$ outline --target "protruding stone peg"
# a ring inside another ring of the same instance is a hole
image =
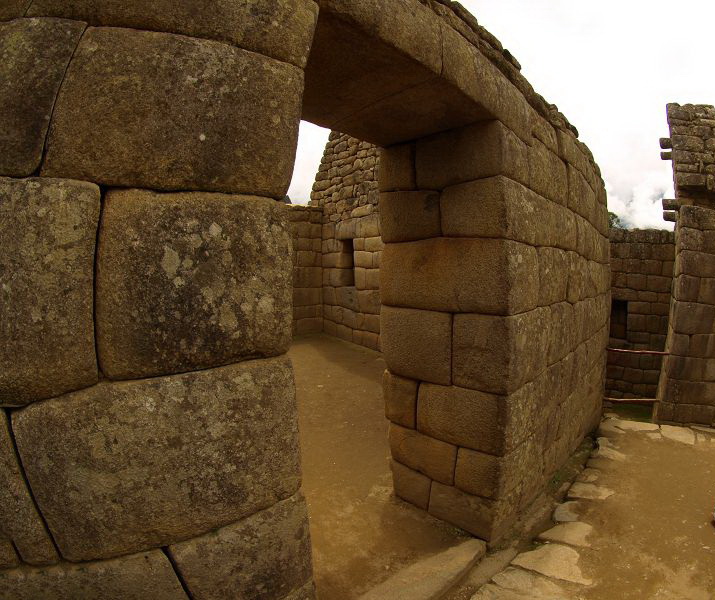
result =
[[[677,215],[678,215],[677,211],[664,211],[663,214],[663,219],[668,222],[673,222],[673,223],[677,222]]]
[[[677,211],[680,206],[679,200],[673,199],[663,198],[662,201],[663,211]]]
[[[666,152],[660,152],[661,160],[672,160],[672,152],[668,151]]]
[[[659,139],[661,149],[671,149],[672,147],[672,142],[671,138],[660,138],[660,141]]]

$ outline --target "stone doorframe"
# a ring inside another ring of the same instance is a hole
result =
[[[292,365],[284,357],[291,338],[291,260],[283,197],[290,181],[300,117],[381,145],[382,345],[387,367],[385,390],[396,494],[486,540],[497,542],[600,417],[610,305],[606,197],[598,167],[565,118],[531,89],[514,58],[459,5],[440,0],[257,0],[250,6],[233,2],[175,2],[21,0],[0,9],[0,74],[11,102],[0,107],[11,132],[0,153],[1,282],[6,301],[2,329],[0,472],[8,498],[0,504],[0,594],[23,598],[83,590],[106,596],[224,598],[229,594],[266,598],[312,598],[309,538],[300,472]]]

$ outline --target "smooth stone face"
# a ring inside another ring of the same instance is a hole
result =
[[[183,34],[192,37],[222,41],[302,67],[305,66],[319,9],[312,0],[192,0],[99,0],[33,0],[27,16],[58,16],[87,22],[91,25],[119,27]]]
[[[62,600],[95,598],[105,600],[188,600],[167,558],[160,550],[105,561],[74,565],[65,563],[47,568],[19,569],[0,573],[0,597],[18,600]]]
[[[271,199],[203,193],[160,194],[141,190],[112,190],[106,195],[99,239],[97,275],[97,330],[99,358],[103,372],[112,379],[129,379],[215,367],[250,357],[279,355],[287,351],[291,340],[292,312],[291,265],[291,242],[283,206]]]
[[[307,508],[301,493],[238,522],[201,537],[168,547],[169,551],[192,596],[206,600],[223,600],[227,598],[249,598],[257,600],[271,600],[284,597],[292,591],[302,587],[310,578],[312,573]]]
[[[19,177],[31,175],[40,165],[48,126],[58,91],[68,64],[85,27],[85,23],[56,19],[19,19],[0,24],[0,130],[0,174]],[[4,0],[0,9],[0,19],[20,16],[18,2],[13,1],[8,5]]]
[[[246,362],[222,368],[133,382],[107,383],[35,405],[13,414],[13,425],[20,454],[36,499],[63,556],[72,561],[100,559],[179,542],[233,522],[291,495],[299,488],[300,476],[294,384],[289,360],[281,358]]]
[[[0,326],[2,341],[0,348],[0,405],[18,406],[92,385],[98,378],[95,352],[93,310],[94,253],[100,206],[100,193],[97,186],[81,182],[40,178],[19,180],[0,177],[0,238],[3,242],[0,257]]]
[[[10,432],[8,419],[4,411],[0,410],[0,534],[12,542],[24,561],[31,564],[44,565],[57,562],[58,556],[28,490],[19,464]],[[11,561],[15,553],[11,545],[9,551],[6,547],[2,553],[5,563]],[[3,547],[8,543],[3,541]]]
[[[90,28],[84,35],[65,77],[53,116],[42,175],[78,178],[112,186],[175,190],[200,190],[253,194],[281,199],[285,195],[293,171],[304,77],[299,68],[222,43],[171,34],[112,28]]]

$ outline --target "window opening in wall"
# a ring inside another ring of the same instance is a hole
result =
[[[353,239],[341,240],[341,246],[340,253],[341,251],[340,264],[343,268],[350,269],[350,274],[346,277],[345,286],[350,287],[355,286],[354,254],[354,243]]]
[[[625,342],[627,339],[627,328],[628,306],[628,302],[622,300],[612,299],[610,330],[610,338],[619,340]]]

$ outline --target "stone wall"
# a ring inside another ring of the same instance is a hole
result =
[[[609,347],[618,349],[664,351],[668,324],[674,256],[674,233],[663,230],[636,230],[610,229],[612,301]],[[651,354],[633,354],[610,351],[608,357],[606,395],[615,398],[655,398],[663,357]]]
[[[288,206],[288,214],[293,245],[293,335],[318,332],[323,332],[323,309],[322,228],[323,211],[320,207]]]
[[[661,148],[672,148],[672,152],[664,152],[664,158],[672,159],[676,197],[666,208],[676,210],[675,257],[673,292],[666,348],[669,354],[665,361],[659,383],[656,416],[661,422],[696,423],[710,426],[715,425],[715,213],[715,108],[707,105],[685,105],[669,104],[666,110],[671,137],[661,140]]]
[[[20,600],[41,598],[204,599],[235,597],[296,600],[313,597],[307,512],[301,489],[293,368],[284,356],[291,339],[291,245],[286,209],[281,202],[291,176],[301,108],[305,66],[319,7],[311,0],[251,3],[217,2],[203,7],[200,21],[193,3],[36,0],[5,3],[0,8],[0,240],[0,333],[0,597]]]

